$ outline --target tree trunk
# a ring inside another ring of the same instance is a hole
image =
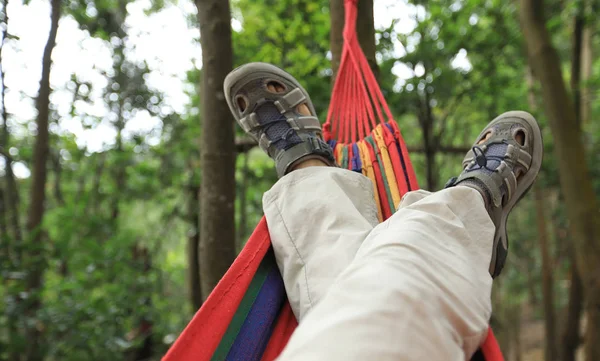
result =
[[[120,91],[116,106],[116,115],[115,126],[117,131],[116,140],[116,147],[115,152],[117,155],[117,161],[114,168],[113,177],[115,184],[115,191],[112,193],[111,216],[115,230],[119,221],[121,196],[121,191],[126,189],[127,183],[127,161],[124,150],[123,141],[123,133],[126,121],[123,114],[124,108],[124,99],[126,95],[124,90],[126,86],[124,76],[122,69],[125,61],[124,46],[124,40],[126,36],[125,32],[121,28],[123,23],[119,23],[119,33],[120,45],[116,47],[115,52],[119,59],[113,67],[116,74],[114,84],[119,85]],[[125,11],[121,17],[125,18],[126,10],[122,10]]]
[[[379,79],[379,71],[375,55],[376,51],[375,34],[374,19],[373,0],[360,0],[358,3],[358,12],[356,28],[359,43],[376,78]],[[330,7],[331,26],[330,37],[330,43],[332,55],[332,67],[334,79],[340,64],[343,45],[343,30],[345,19],[344,0],[330,0]]]
[[[418,103],[418,118],[422,133],[426,163],[426,186],[428,191],[435,191],[437,187],[437,171],[435,161],[436,159],[437,149],[433,126],[435,121],[432,111],[429,99],[429,95],[426,91],[424,94],[419,96]]]
[[[583,31],[585,22],[583,9],[584,5],[582,1],[581,1],[576,4],[577,8],[574,23],[571,66],[571,89],[573,96],[573,104],[576,118],[579,123],[581,119],[581,93],[580,80],[581,82],[582,49]]]
[[[522,319],[521,321],[522,311],[519,306],[513,305],[511,308],[511,330],[510,335],[512,347],[511,346],[512,356],[512,360],[517,361],[522,361],[522,350],[521,335]]]
[[[12,161],[8,153],[2,153],[5,159],[5,176],[6,180],[5,189],[5,200],[7,236],[11,241],[11,245],[20,245],[22,240],[20,216],[18,190],[12,167]],[[2,118],[2,129],[0,129],[0,148],[7,147],[9,142],[8,115],[5,102],[6,87],[5,82],[5,72],[3,66],[4,45],[8,36],[8,26],[9,18],[7,6],[9,1],[3,0],[4,26],[2,32],[2,41],[0,45],[0,103]],[[10,247],[15,260],[20,260],[20,251],[15,251],[14,247]],[[12,236],[8,237],[9,228]],[[9,149],[3,149],[8,152]]]
[[[202,304],[201,278],[199,258],[200,234],[200,215],[198,211],[200,206],[200,188],[199,184],[194,184],[194,176],[193,174],[189,190],[189,206],[188,210],[190,227],[191,229],[188,235],[188,248],[187,252],[188,260],[188,286],[190,301],[193,308],[194,312],[200,308]]]
[[[577,262],[586,296],[586,305],[587,327],[584,350],[587,361],[600,360],[600,277],[600,214],[589,171],[580,127],[577,121],[576,114],[563,79],[558,55],[552,44],[547,30],[543,13],[543,0],[521,0],[521,19],[528,48],[530,64],[541,84],[544,102],[554,140],[562,190],[564,195],[571,234],[573,238],[577,256]]]
[[[118,0],[111,21],[116,30],[116,35],[119,40],[113,51],[113,55],[116,60],[113,64],[114,76],[109,78],[110,86],[118,86],[117,99],[109,101],[109,107],[114,110],[115,119],[113,124],[117,131],[115,143],[116,162],[113,168],[112,176],[114,182],[115,190],[111,195],[111,217],[113,229],[116,232],[118,225],[121,209],[122,191],[126,189],[127,183],[127,175],[126,171],[128,164],[128,159],[124,150],[123,137],[123,131],[126,125],[126,120],[124,116],[125,108],[125,99],[130,96],[128,89],[128,79],[124,65],[126,64],[125,41],[127,34],[125,30],[125,21],[128,13],[126,8],[128,0]]]
[[[3,188],[0,187],[0,241],[1,239],[0,245],[1,249],[0,250],[0,258],[9,262],[6,263],[10,264],[10,249],[8,241],[9,237],[6,224],[6,217],[7,211],[5,197]]]
[[[201,197],[200,265],[202,277],[202,294],[205,299],[229,267],[235,257],[235,227],[234,212],[235,190],[235,168],[234,129],[231,115],[224,97],[222,86],[225,77],[232,68],[232,54],[229,0],[196,0],[200,27],[203,65],[202,96],[202,133],[201,162],[202,166]]]
[[[141,296],[141,300],[137,300],[136,304],[142,307],[131,310],[138,314],[138,326],[128,334],[130,339],[135,341],[142,340],[138,346],[127,350],[124,360],[133,361],[144,361],[151,360],[154,353],[154,343],[153,336],[154,324],[151,314],[152,305],[151,289],[147,283],[142,281],[134,293]],[[148,275],[152,270],[152,256],[148,248],[137,244],[132,247],[132,260],[138,269],[139,275]]]
[[[60,155],[58,152],[52,157],[52,161],[54,173],[54,195],[56,202],[60,205],[64,205],[65,202],[64,199],[61,186],[62,182],[61,181],[62,169],[60,161]]]
[[[41,306],[40,292],[46,260],[43,252],[42,227],[46,194],[45,189],[47,174],[47,159],[49,152],[49,132],[48,127],[49,119],[50,73],[52,61],[51,56],[55,46],[61,7],[61,0],[51,0],[51,26],[47,42],[43,53],[42,66],[42,73],[37,101],[37,135],[34,147],[30,205],[28,215],[27,227],[30,253],[28,255],[28,268],[27,287],[30,295],[26,301],[26,316],[36,320],[36,313]],[[28,328],[28,346],[26,354],[26,360],[33,361],[44,360],[44,351],[40,339],[41,333],[36,322]]]
[[[578,8],[575,20],[573,40],[573,49],[571,69],[571,86],[573,95],[577,124],[584,124],[585,120],[589,115],[584,98],[584,90],[589,88],[585,85],[580,84],[589,79],[591,68],[591,60],[587,58],[591,53],[589,41],[591,41],[591,32],[585,21],[585,1],[577,4]],[[568,302],[562,337],[561,358],[562,361],[575,361],[577,349],[580,343],[580,322],[583,300],[583,292],[580,278],[578,273],[575,252],[571,244],[569,247],[569,256],[571,263],[570,285]]]
[[[580,90],[580,120],[583,125],[589,122],[591,117],[591,111],[592,93],[590,87],[587,83],[591,77],[592,73],[593,53],[592,54],[593,29],[590,23],[591,19],[589,16],[587,20],[584,24],[582,33],[581,56],[581,67]]]
[[[583,291],[580,277],[577,269],[576,258],[573,253],[574,253],[573,247],[570,247],[571,269],[569,294],[569,298],[567,307],[565,324],[562,336],[562,348],[561,361],[576,361],[576,352],[581,340],[580,339],[580,321],[583,302]]]
[[[556,341],[556,321],[554,306],[553,271],[552,260],[549,243],[545,214],[544,194],[539,186],[534,186],[536,216],[536,220],[538,231],[538,241],[540,249],[542,265],[542,294],[545,322],[545,361],[554,361],[558,355]],[[537,104],[533,86],[534,82],[533,73],[528,66],[527,78],[528,90],[528,100],[530,109],[534,114],[537,113]]]
[[[536,214],[538,233],[538,239],[540,248],[542,263],[542,282],[543,302],[545,321],[545,361],[554,361],[558,354],[557,350],[554,303],[553,278],[553,270],[551,257],[549,247],[549,243],[545,216],[544,213],[545,208],[543,194],[539,186],[534,186]]]
[[[504,355],[509,355],[511,352],[511,337],[512,331],[510,327],[511,324],[510,315],[508,311],[511,306],[507,300],[503,286],[503,282],[502,278],[498,278],[494,283],[494,286],[492,290],[491,298],[492,308],[494,311],[490,320],[490,326],[494,331],[495,336]]]

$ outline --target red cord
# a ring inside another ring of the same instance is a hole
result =
[[[378,124],[387,122],[393,119],[388,105],[363,52],[360,47],[356,33],[357,5],[357,0],[345,0],[345,24],[343,32],[344,41],[339,69],[334,85],[327,120],[324,126],[324,133],[327,139],[335,138],[339,141],[348,144],[362,139],[369,134]]]

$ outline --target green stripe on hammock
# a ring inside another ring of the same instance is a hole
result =
[[[348,145],[344,144],[344,145],[342,148],[342,160],[339,161],[341,167],[345,169],[348,169],[348,161],[349,163],[348,154]]]
[[[272,253],[268,253],[261,262],[246,292],[216,350],[211,358],[211,361],[221,361],[225,359],[236,339],[242,326],[250,311],[270,271],[275,265],[274,258]]]

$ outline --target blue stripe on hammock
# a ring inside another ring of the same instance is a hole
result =
[[[278,266],[274,266],[269,273],[250,311],[241,328],[239,333],[226,358],[229,361],[236,361],[240,360],[249,361],[260,361],[273,331],[278,314],[286,298],[285,290],[282,278],[277,267]]]
[[[332,150],[334,150],[336,145],[337,145],[337,141],[334,139],[332,139],[328,141],[328,143],[330,146]]]
[[[352,146],[353,151],[352,166],[352,170],[356,172],[362,172],[362,164],[358,147],[356,143],[353,143]]]

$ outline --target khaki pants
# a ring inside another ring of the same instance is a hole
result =
[[[370,360],[389,361],[416,360],[468,360],[485,338],[491,313],[491,293],[492,279],[487,271],[491,257],[494,226],[485,209],[482,197],[477,191],[466,187],[455,187],[432,193],[417,191],[405,195],[396,213],[385,222],[378,224],[372,184],[369,179],[360,174],[339,168],[313,167],[294,171],[279,180],[264,196],[263,205],[277,261],[292,308],[300,323],[279,359],[283,361],[298,360]]]

